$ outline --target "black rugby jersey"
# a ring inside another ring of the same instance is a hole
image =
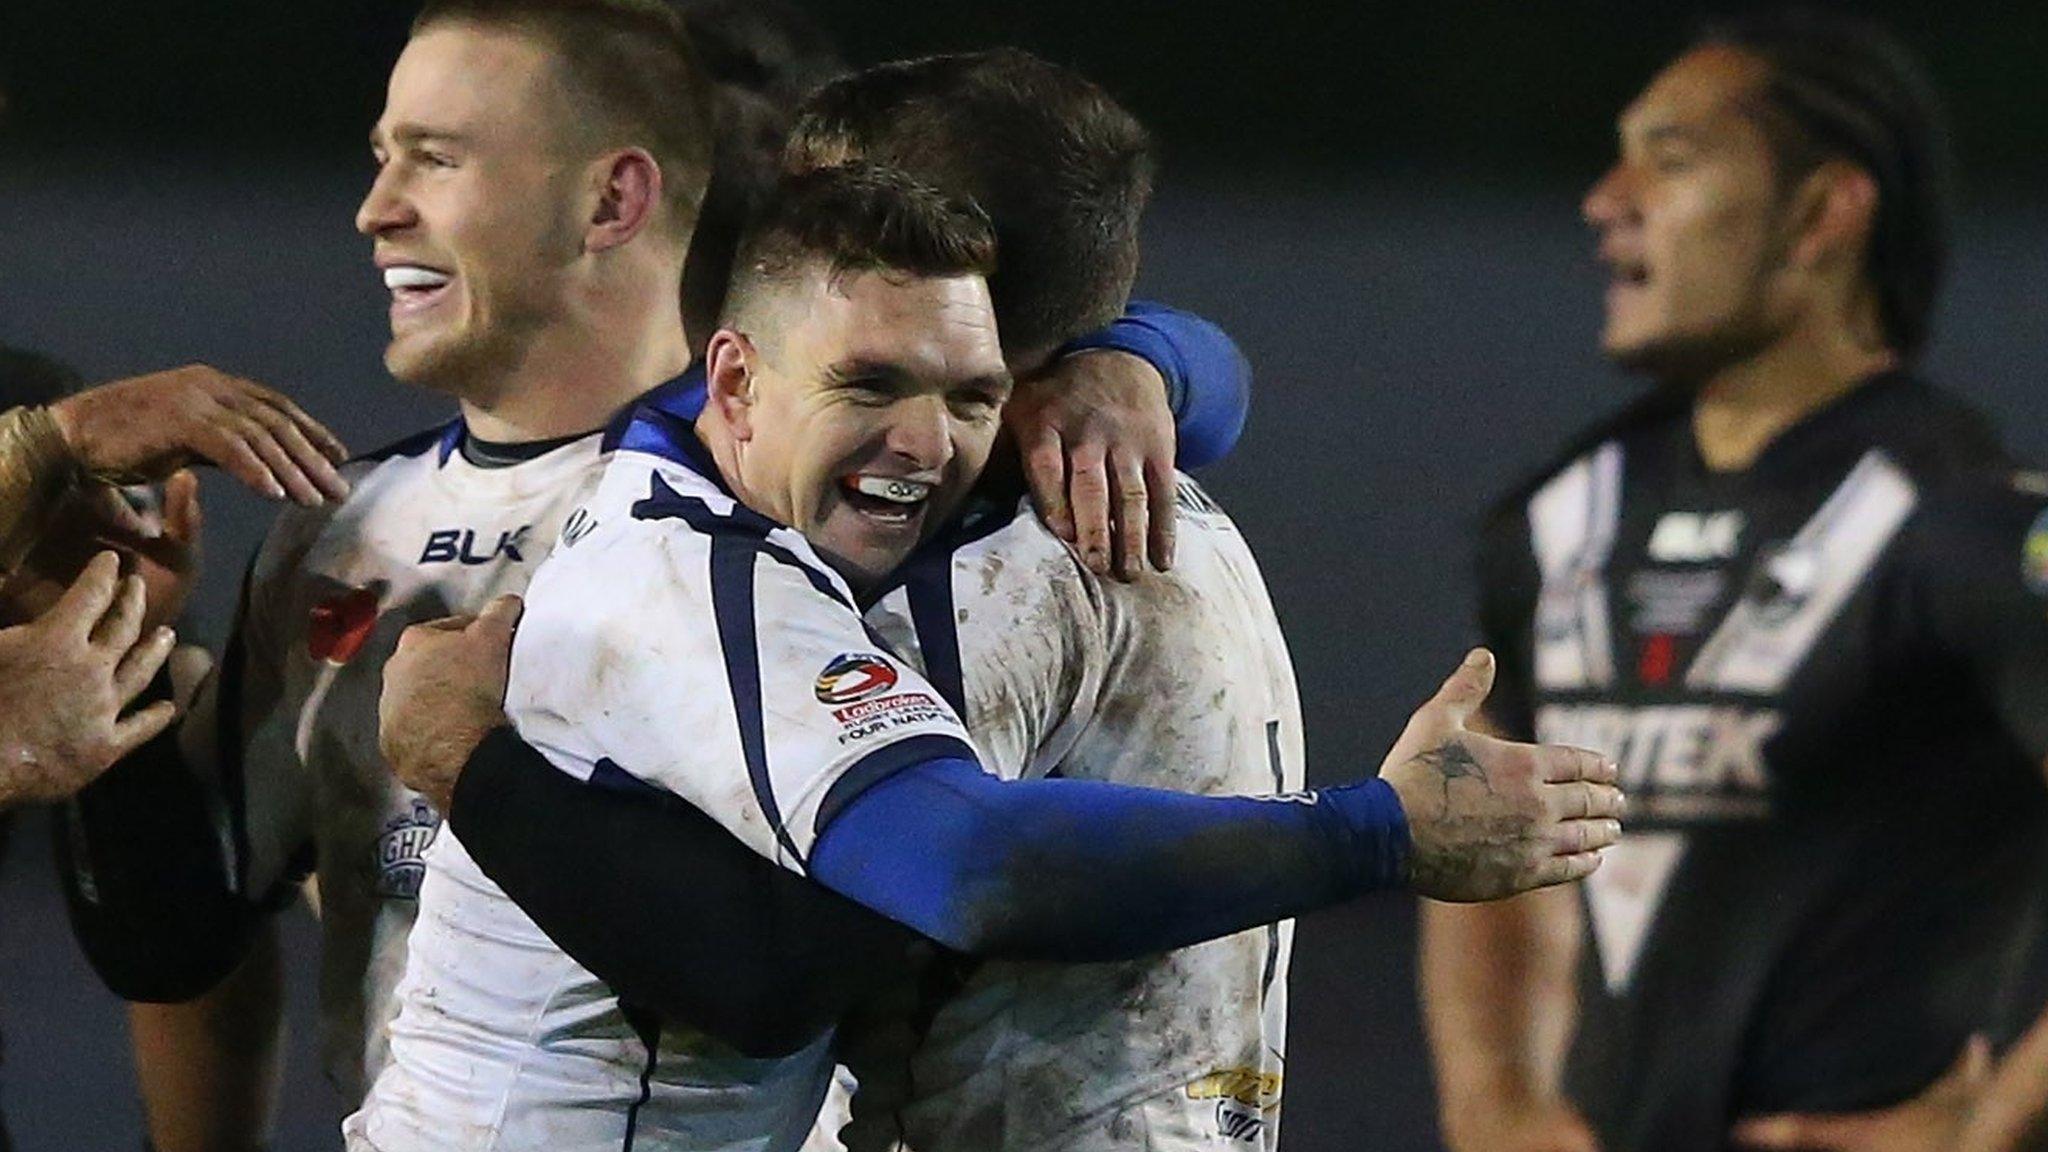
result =
[[[1758,1111],[1859,1109],[1904,1099],[1943,1071],[1970,1033],[1992,1027],[2033,937],[2048,820],[2048,479],[2011,469],[1984,421],[1952,399],[1903,373],[1878,376],[1781,435],[1745,473],[1711,474],[1700,460],[1685,403],[1650,401],[1618,420],[1494,513],[1481,541],[1482,627],[1503,671],[1487,712],[1514,735],[1597,748],[1619,762],[1630,807],[1625,838],[1583,888],[1587,929],[1567,1087],[1612,1152],[1720,1150],[1732,1120]]]

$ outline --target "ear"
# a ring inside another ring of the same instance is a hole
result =
[[[586,234],[586,251],[602,251],[625,244],[650,224],[660,204],[663,180],[658,162],[643,148],[627,148],[595,162],[597,201]]]
[[[1865,249],[1878,208],[1878,191],[1873,177],[1861,166],[1842,161],[1832,161],[1822,164],[1801,183],[1794,218],[1803,225],[1790,253],[1796,262],[1809,267],[1844,259],[1855,261]]]
[[[755,399],[755,367],[759,360],[759,353],[748,337],[729,328],[720,328],[710,339],[705,353],[707,390],[707,403],[715,408],[736,442],[745,442],[751,439],[751,412]]]

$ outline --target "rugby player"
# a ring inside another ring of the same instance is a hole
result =
[[[877,169],[822,169],[793,178],[747,244],[709,364],[709,398],[694,420],[668,403],[642,405],[595,494],[537,580],[512,663],[507,709],[524,736],[590,785],[673,795],[710,814],[753,849],[958,951],[1074,960],[1132,958],[1247,928],[1413,877],[1439,895],[1483,898],[1584,875],[1616,833],[1617,793],[1598,782],[1598,758],[1565,750],[1467,746],[1439,731],[1414,731],[1384,780],[1272,800],[1191,796],[1092,780],[1004,780],[984,772],[941,688],[882,652],[854,609],[965,496],[988,453],[1007,380],[973,251],[950,218]],[[389,1067],[349,1129],[365,1148],[429,1147],[440,1115],[457,1114],[469,1147],[518,1147],[543,1135],[560,1147],[604,1147],[626,1137],[658,1147],[788,1146],[808,1129],[830,1062],[818,1044],[771,1068],[708,1048],[700,1033],[646,1017],[565,956],[487,880],[452,837],[436,848]],[[1020,764],[1065,704],[1053,683],[1033,686],[1012,746]],[[1232,747],[1271,774],[1278,731],[1260,723]],[[1053,573],[1072,558],[1047,536],[1032,562]],[[925,649],[941,683],[961,654]],[[1259,659],[1264,688],[1290,695],[1291,685]],[[613,580],[637,589],[632,606],[601,589]]]
[[[983,486],[974,515],[869,595],[868,623],[935,680],[1001,776],[1146,783],[1193,792],[1292,791],[1300,782],[1299,718],[1289,661],[1256,567],[1226,515],[1183,477],[1185,545],[1177,571],[1130,587],[1099,582],[1037,522],[1018,515],[1017,492],[1000,477]],[[890,1118],[848,1137],[857,1147],[902,1137],[917,1148],[1120,1146],[1151,1141],[1270,1144],[1277,1137],[1288,931],[1278,925],[1161,958],[1114,966],[993,965],[976,974],[952,1005],[910,1011],[930,1024],[925,1040],[877,1065],[864,1042],[862,1116]],[[828,86],[808,102],[789,149],[796,169],[855,155],[904,165],[935,184],[987,196],[1004,256],[995,294],[1007,302],[1013,371],[1032,372],[1050,348],[1119,310],[1137,263],[1136,219],[1147,192],[1141,127],[1090,83],[1019,52],[1003,51],[884,65]],[[701,832],[685,812],[621,806],[532,779],[500,775],[466,790],[488,808],[455,808],[466,847],[554,939],[638,1008],[658,1007],[671,1020],[726,1019],[741,992],[724,982],[725,1003],[710,1005],[683,978],[704,976],[678,926],[706,920]],[[504,653],[414,649],[387,676],[386,732],[442,758],[467,750],[497,712]],[[722,946],[770,955],[743,943],[778,931],[742,914],[717,918]],[[834,976],[780,975],[785,1002]],[[542,827],[505,796],[532,796],[551,815]],[[584,858],[572,881],[547,862],[568,849]],[[844,968],[861,947],[821,947]],[[421,755],[393,754],[400,773],[419,771]],[[681,859],[660,857],[652,845],[689,845]],[[442,689],[407,692],[417,670]],[[756,1014],[781,1019],[791,1011],[770,999]],[[669,908],[669,916],[625,915],[635,905]],[[885,1086],[915,1085],[914,1099],[892,1099]],[[658,891],[663,876],[691,879]],[[414,778],[437,794],[446,782]],[[487,762],[471,771],[514,772]]]
[[[71,865],[76,930],[103,979],[130,1000],[176,1002],[136,1010],[137,1051],[155,1139],[164,1152],[256,1144],[274,1091],[278,979],[270,916],[316,870],[321,894],[323,1042],[328,1073],[353,1103],[381,1064],[425,849],[440,821],[434,810],[392,780],[377,751],[373,716],[381,666],[404,626],[522,588],[600,460],[601,427],[629,401],[688,366],[677,288],[710,148],[701,82],[671,12],[656,0],[530,0],[521,4],[441,3],[426,9],[394,74],[389,106],[373,137],[380,173],[358,216],[393,298],[387,366],[399,379],[456,395],[463,416],[351,464],[357,494],[344,507],[279,520],[256,560],[220,675],[178,733],[83,801]],[[1199,396],[1219,370],[1224,392],[1242,395],[1241,362],[1218,354],[1212,329],[1195,326],[1182,385]],[[1160,406],[1162,372],[1121,352],[1075,359],[1075,365],[1114,362]],[[232,855],[219,861],[218,811]]]
[[[1759,16],[1710,31],[1657,76],[1620,117],[1620,156],[1582,206],[1611,274],[1602,344],[1610,360],[1657,383],[1658,391],[1584,437],[1494,513],[1480,546],[1481,625],[1504,673],[1485,714],[1504,734],[1581,743],[1616,757],[1631,798],[1631,834],[1587,886],[1482,908],[1425,907],[1422,981],[1448,1143],[1459,1151],[1702,1152],[1730,1147],[2009,1149],[2048,1101],[2041,1032],[1989,1074],[1970,1037],[1994,1025],[2041,881],[2048,713],[2048,484],[2012,469],[1983,418],[1915,374],[1945,261],[1947,156],[1933,96],[1915,63],[1890,38],[1845,17]]]

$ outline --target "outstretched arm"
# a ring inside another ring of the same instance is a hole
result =
[[[1462,722],[1491,679],[1491,661],[1476,657],[1417,715],[1379,780],[1287,798],[1215,798],[1075,782],[999,782],[970,765],[930,762],[904,770],[846,802],[825,828],[812,859],[812,876],[857,904],[954,946],[992,955],[1094,959],[1156,952],[1403,882],[1448,898],[1480,898],[1585,874],[1617,831],[1611,767],[1586,754],[1490,741],[1463,732]],[[801,981],[765,980],[755,962],[830,962],[831,947],[809,957],[772,942],[804,912],[788,882],[777,882],[772,899],[730,899],[746,884],[699,883],[706,852],[746,850],[703,815],[669,797],[621,794],[547,774],[555,770],[508,731],[477,742],[504,719],[497,707],[514,613],[506,600],[469,624],[411,630],[387,671],[383,721],[387,758],[406,782],[443,805],[473,858],[566,950],[621,991],[704,1027],[711,1015],[634,977],[633,955],[672,957],[693,948],[678,927],[755,917],[744,938],[772,943],[690,960],[715,965],[746,955],[748,972],[684,984],[794,986]],[[590,893],[604,890],[634,906],[672,909],[674,915],[617,918],[597,912]],[[607,828],[594,844],[574,829]],[[574,856],[578,867],[538,866]],[[790,1025],[782,1038],[814,1034]]]

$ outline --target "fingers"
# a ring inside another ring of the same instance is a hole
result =
[[[339,438],[288,398],[280,394],[266,390],[266,401],[282,411],[304,438],[331,464],[338,465],[347,461],[350,452]],[[337,498],[346,497],[347,483],[336,473],[334,478],[341,483],[341,490]]]
[[[1547,785],[1542,789],[1546,807],[1554,819],[1562,820],[1599,819],[1619,819],[1624,815],[1625,805],[1623,794],[1615,786],[1587,781],[1573,781],[1567,783]]]
[[[1442,685],[1426,707],[1435,707],[1444,711],[1455,726],[1462,727],[1484,701],[1490,692],[1495,676],[1494,656],[1485,648],[1475,648],[1469,652],[1461,664]]]
[[[1042,519],[1055,536],[1069,543],[1075,542],[1074,519],[1067,492],[1066,455],[1060,434],[1048,429],[1035,436],[1022,455],[1027,482]]]
[[[1737,1124],[1731,1134],[1737,1146],[1767,1152],[1825,1152],[1829,1150],[1854,1148],[1860,1122],[1854,1117],[1834,1117],[1805,1114],[1777,1114],[1747,1119]]]
[[[1112,523],[1109,528],[1114,544],[1112,558],[1116,577],[1127,582],[1136,580],[1142,573],[1146,559],[1150,523],[1148,490],[1142,461],[1132,459],[1124,452],[1112,449],[1108,459],[1115,488]]]
[[[1585,852],[1552,856],[1538,863],[1534,875],[1534,887],[1547,887],[1576,882],[1590,875],[1599,868],[1602,857],[1598,851]]]
[[[147,609],[147,585],[138,574],[121,578],[109,608],[91,630],[89,635],[90,643],[124,653],[136,644]]]
[[[165,537],[190,550],[198,547],[203,528],[203,513],[199,497],[199,482],[196,474],[189,469],[180,469],[169,477],[164,484],[162,532]]]
[[[1540,777],[1551,784],[1582,780],[1610,785],[1619,779],[1618,764],[1594,751],[1564,746],[1546,744],[1534,746],[1540,765]]]
[[[295,503],[310,507],[319,507],[326,501],[320,491],[262,420],[252,415],[243,415],[230,421],[232,428],[256,454],[272,477]]]
[[[1165,572],[1172,568],[1176,548],[1177,507],[1176,500],[1177,480],[1170,455],[1164,459],[1147,459],[1146,470],[1150,508],[1150,537],[1148,543],[1151,563],[1158,571]]]
[[[214,427],[195,448],[200,454],[241,483],[259,494],[274,500],[283,500],[288,494],[264,460],[248,442],[222,428]]]
[[[1104,449],[1098,445],[1082,445],[1073,449],[1069,458],[1070,476],[1069,491],[1074,527],[1074,543],[1086,568],[1099,576],[1109,576],[1111,555],[1110,512],[1111,488]]]
[[[401,632],[398,643],[403,648],[409,641],[420,642],[432,634],[443,633],[459,633],[465,630],[477,619],[477,615],[464,613],[451,615],[412,624]]]
[[[1959,1089],[1981,1084],[1991,1078],[1994,1064],[1990,1040],[1982,1034],[1973,1034],[1966,1042],[1957,1059],[1934,1087]]]
[[[117,761],[167,729],[177,716],[177,707],[168,700],[155,702],[116,722],[112,736],[113,754],[112,759]]]
[[[64,630],[77,640],[86,640],[115,601],[119,577],[119,556],[111,551],[103,551],[94,556],[81,573],[52,608],[46,617],[54,627]]]
[[[477,631],[502,633],[508,642],[523,613],[523,601],[517,594],[501,594],[489,602],[475,620]]]
[[[164,665],[176,645],[176,633],[168,627],[158,627],[148,636],[132,646],[123,654],[114,671],[114,685],[121,708],[130,703],[147,687]]]
[[[1618,819],[1600,818],[1596,819],[1572,819],[1561,822],[1551,840],[1557,855],[1573,855],[1599,851],[1618,843],[1623,827]]]
[[[269,403],[251,403],[244,413],[258,423],[287,461],[294,474],[310,488],[316,505],[322,498],[340,501],[348,495],[349,487],[326,454],[309,440],[302,428],[281,405],[290,403],[274,396]],[[280,475],[290,489],[291,481],[284,473]],[[294,490],[294,498],[307,503]]]

